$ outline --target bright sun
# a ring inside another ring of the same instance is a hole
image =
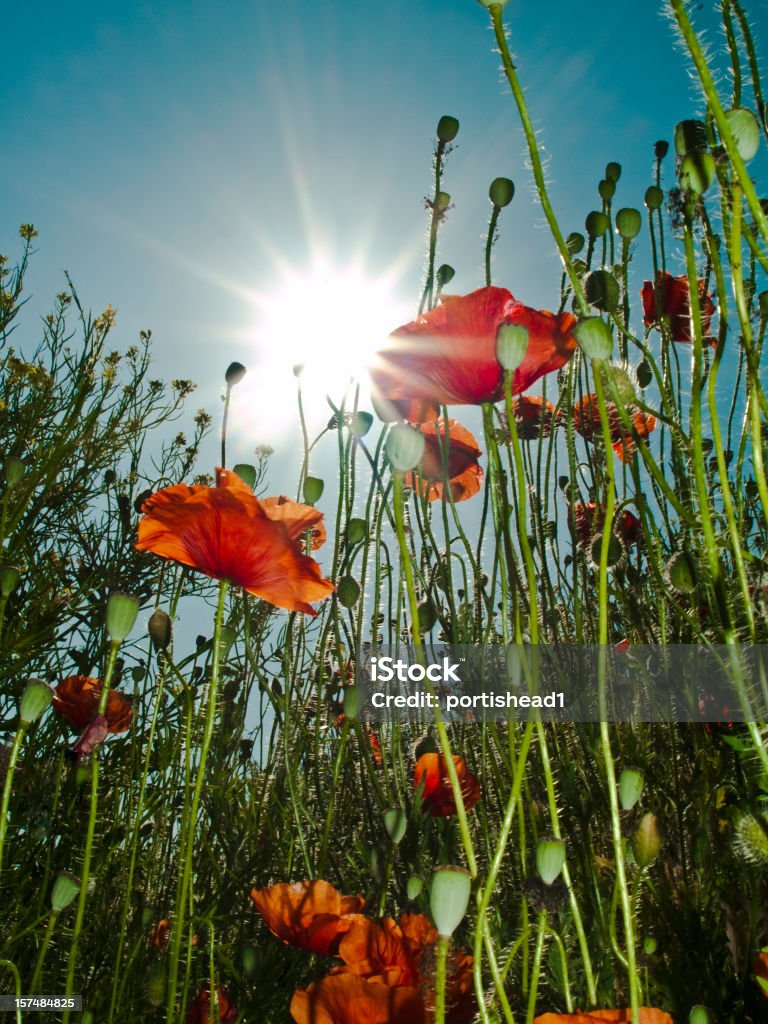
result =
[[[328,420],[330,413],[326,395],[336,404],[340,402],[352,379],[361,381],[361,398],[368,400],[367,368],[373,355],[395,328],[413,317],[413,308],[397,301],[394,296],[394,275],[368,276],[356,264],[343,269],[329,265],[318,264],[307,271],[287,270],[277,288],[268,294],[258,295],[259,325],[254,329],[255,362],[246,379],[249,383],[246,411],[251,427],[266,439],[296,420],[296,379],[294,368],[300,365],[302,396],[306,414],[315,426]]]

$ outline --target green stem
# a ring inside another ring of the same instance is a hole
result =
[[[447,970],[447,958],[450,940],[448,936],[439,935],[437,940],[436,949],[434,1024],[445,1024]]]
[[[2,803],[0,810],[0,880],[2,875],[3,852],[7,829],[9,808],[14,774],[20,751],[29,728],[29,723],[20,722],[10,751],[3,788]]]

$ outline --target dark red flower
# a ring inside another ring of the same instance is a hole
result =
[[[295,1024],[427,1024],[426,1010],[420,993],[412,987],[392,987],[351,974],[328,975],[304,990],[296,989],[290,1005],[290,1011]]]
[[[519,440],[530,441],[548,437],[561,418],[562,412],[541,396],[518,396],[513,401],[513,409]]]
[[[656,417],[637,409],[633,406],[626,407],[633,424],[632,434],[628,433],[622,423],[618,409],[614,403],[607,402],[606,409],[613,449],[622,461],[628,461],[635,453],[635,439],[646,439],[656,426]],[[599,404],[596,393],[586,395],[574,405],[573,416],[575,431],[587,440],[592,440],[602,434],[602,429]]]
[[[476,494],[480,489],[483,472],[478,462],[481,452],[473,435],[453,419],[448,419],[447,439],[444,419],[439,421],[439,432],[434,423],[423,423],[418,428],[425,438],[425,450],[419,465],[421,480],[421,491],[430,502],[441,498],[444,494],[446,479],[449,484],[455,502],[466,500]],[[417,488],[417,474],[409,471],[404,478],[405,485],[413,489]]]
[[[335,955],[341,939],[366,904],[361,897],[342,896],[333,886],[322,880],[281,883],[260,890],[255,888],[251,892],[251,898],[273,934],[284,942],[321,955]]]
[[[102,681],[81,675],[66,677],[56,686],[52,704],[55,710],[66,718],[74,730],[84,730],[93,722],[97,715],[102,691]],[[131,704],[128,698],[123,694],[111,689],[108,696],[105,714],[107,732],[118,733],[127,731],[130,727],[132,716]]]
[[[151,552],[220,580],[227,580],[278,607],[315,614],[309,602],[321,600],[333,591],[333,583],[322,577],[320,568],[314,560],[302,553],[299,539],[307,529],[317,528],[320,512],[288,501],[287,512],[279,501],[270,509],[265,507],[235,473],[218,468],[216,487],[180,484],[163,489],[152,496],[143,505],[143,516],[139,523],[137,549]]]
[[[521,393],[540,377],[563,366],[573,355],[577,344],[571,330],[577,320],[569,313],[554,314],[536,310],[519,303],[507,289],[489,286],[463,296],[445,296],[436,308],[393,332],[387,347],[380,351],[371,372],[373,391],[380,414],[385,421],[404,418],[416,423],[437,419],[440,405],[463,404],[473,405],[497,401],[503,394],[503,370],[496,357],[496,335],[501,324],[514,324],[526,327],[529,332],[529,347],[523,362],[513,374],[512,389],[514,394]]]
[[[444,817],[454,815],[457,810],[444,756],[437,753],[424,753],[416,763],[414,777],[414,787],[417,791],[422,787],[421,791],[423,806],[432,817]],[[453,755],[465,809],[470,811],[481,798],[480,784],[463,759],[457,755]]]
[[[605,518],[605,511],[603,507],[591,502],[584,504],[577,504],[569,507],[568,523],[572,534],[580,546],[585,547],[590,543],[593,537],[602,531]],[[638,543],[642,533],[642,525],[639,519],[625,508],[614,521],[614,530],[617,534],[628,546]]]
[[[195,998],[190,1005],[186,1018],[186,1024],[208,1024],[211,1019],[211,1008],[210,989],[206,986]],[[214,1014],[213,1019],[218,1021],[222,1024],[233,1024],[237,1020],[238,1012],[224,988],[219,987],[217,991],[218,1011],[218,1019]]]
[[[644,325],[649,326],[659,326],[659,317],[668,319],[670,335],[673,341],[683,343],[691,343],[692,335],[689,282],[686,275],[675,277],[666,272],[659,272],[655,289],[651,281],[644,282],[641,294],[644,314]],[[716,345],[716,340],[708,335],[712,318],[717,310],[710,296],[706,293],[704,280],[698,281],[702,326],[705,344]]]

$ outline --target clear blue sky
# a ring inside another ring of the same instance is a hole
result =
[[[232,358],[247,364],[253,381],[260,372],[253,337],[259,314],[253,298],[278,286],[282,262],[306,268],[320,247],[333,264],[362,260],[372,275],[396,264],[401,272],[398,299],[415,305],[423,266],[426,219],[422,198],[430,190],[432,134],[439,115],[450,112],[462,121],[457,147],[448,164],[445,186],[455,201],[442,237],[440,257],[457,267],[452,291],[463,293],[481,284],[488,183],[500,173],[514,179],[518,195],[503,217],[495,278],[531,306],[556,305],[560,266],[532,195],[516,113],[501,79],[486,11],[472,0],[388,0],[382,3],[165,0],[51,3],[7,5],[0,48],[3,154],[0,160],[0,251],[14,255],[18,223],[31,220],[41,232],[29,279],[33,311],[44,312],[68,269],[85,304],[99,311],[109,302],[118,309],[116,344],[126,347],[143,327],[153,330],[158,375],[194,378],[201,386],[192,403],[218,413],[222,370]],[[661,4],[650,0],[534,3],[512,0],[505,9],[512,45],[549,161],[553,201],[566,231],[583,228],[584,215],[599,204],[595,188],[609,159],[624,165],[617,204],[642,206],[656,138],[670,138],[675,122],[701,111]],[[276,436],[243,437],[238,460],[260,441],[281,444]],[[754,0],[753,21],[766,24],[766,1]]]

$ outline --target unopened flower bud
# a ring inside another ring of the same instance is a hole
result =
[[[3,470],[5,479],[9,488],[13,487],[20,482],[24,475],[26,468],[23,460],[15,456],[10,456],[5,460]]]
[[[358,438],[364,437],[370,431],[373,421],[373,417],[370,413],[363,411],[358,411],[353,414],[350,421],[350,430],[353,435]]]
[[[386,441],[385,450],[390,463],[394,470],[403,472],[413,469],[420,461],[423,456],[425,448],[425,438],[421,432],[406,424],[397,424],[392,428]]]
[[[106,626],[108,634],[112,641],[121,642],[128,636],[134,625],[139,611],[140,603],[136,597],[122,592],[115,592],[110,595],[107,603],[106,616]]]
[[[250,464],[237,463],[233,468],[233,472],[251,489],[255,486],[257,473],[256,468]]]
[[[618,792],[620,804],[623,810],[628,811],[632,809],[641,797],[644,786],[644,776],[639,770],[630,768],[624,768],[620,774],[618,782]]]
[[[407,826],[407,817],[404,811],[398,807],[386,809],[383,816],[386,831],[393,845],[398,845],[402,840],[405,834]]]
[[[609,325],[597,316],[581,320],[572,331],[584,355],[591,360],[600,360],[605,361],[610,359],[613,349],[613,338]]]
[[[607,178],[600,180],[598,187],[598,193],[601,199],[607,202],[611,200],[615,194],[616,188],[615,182]]]
[[[643,360],[638,364],[636,372],[637,381],[640,388],[644,389],[649,386],[653,378],[652,371],[650,366],[647,361]]]
[[[336,593],[339,604],[346,608],[351,608],[357,603],[360,597],[360,587],[358,582],[350,575],[345,575],[337,582]]]
[[[436,869],[433,874],[430,892],[430,908],[433,920],[440,936],[450,937],[456,929],[466,914],[471,890],[471,877],[465,869],[457,866],[444,866]]]
[[[588,302],[593,306],[603,311],[612,312],[617,310],[620,300],[620,287],[615,277],[607,270],[600,269],[590,273],[585,285],[585,291]]]
[[[407,898],[412,901],[417,899],[423,890],[424,882],[420,876],[416,875],[410,875],[407,881],[406,890]]]
[[[28,725],[39,719],[49,707],[53,699],[54,691],[47,683],[40,679],[30,678],[27,682],[20,701],[20,719],[23,724]]]
[[[656,953],[658,946],[658,942],[654,936],[647,936],[643,942],[643,950],[646,955],[651,956]]]
[[[514,184],[510,179],[503,177],[497,177],[491,184],[489,190],[489,199],[494,206],[501,208],[506,206],[511,202],[515,192],[515,188]]]
[[[480,5],[487,8],[491,8],[495,6],[500,7],[504,7],[509,0],[476,0]]]
[[[654,814],[648,812],[642,818],[632,838],[632,848],[637,864],[642,868],[649,866],[659,854],[662,843],[662,839],[658,821]]]
[[[751,161],[758,151],[760,139],[760,129],[757,119],[751,110],[743,108],[734,108],[726,112],[726,118],[739,154],[745,162]]]
[[[631,240],[639,234],[642,223],[641,214],[637,209],[631,208],[622,208],[617,212],[615,220],[617,233],[624,239]]]
[[[706,149],[708,144],[706,125],[699,120],[690,119],[679,122],[676,126],[674,132],[674,140],[675,152],[679,157],[683,157],[687,154],[694,151],[702,151]]]
[[[689,152],[684,156],[680,166],[679,178],[680,188],[688,190],[698,195],[704,194],[712,184],[716,176],[716,167],[714,158],[708,152]]]
[[[440,142],[445,144],[454,140],[459,130],[459,121],[455,117],[448,115],[443,115],[440,119],[437,126],[437,137]]]
[[[225,381],[228,387],[232,387],[240,382],[246,374],[246,368],[240,363],[235,361],[230,363],[225,374]]]
[[[571,232],[566,239],[566,246],[567,250],[572,257],[577,254],[583,249],[585,242],[585,238],[580,232]]]
[[[348,521],[345,532],[347,543],[353,545],[362,541],[366,536],[368,532],[367,522],[363,519],[359,518],[353,518]]]
[[[170,615],[162,609],[157,608],[150,617],[148,623],[148,632],[151,640],[156,650],[166,650],[170,645],[172,637],[172,623]]]
[[[442,264],[438,269],[436,273],[436,278],[438,286],[442,288],[449,283],[455,277],[455,271],[453,267],[447,264]]]
[[[540,878],[548,887],[559,877],[565,863],[565,847],[562,840],[554,837],[540,839],[537,845],[536,852],[536,867]]]
[[[665,574],[669,582],[676,591],[681,594],[690,594],[696,589],[697,575],[695,563],[691,555],[686,551],[679,551],[674,554],[667,564]]]
[[[606,214],[599,211],[592,211],[587,216],[585,222],[585,228],[590,239],[594,240],[603,236],[610,227],[610,221]]]
[[[421,633],[427,633],[431,631],[438,620],[437,611],[432,601],[428,598],[418,604],[418,619],[419,629]]]
[[[702,1005],[696,1005],[691,1008],[688,1020],[688,1024],[715,1024],[716,1019],[713,1013],[709,1008]]]
[[[50,898],[52,910],[57,913],[60,913],[68,907],[72,903],[79,893],[81,886],[80,881],[72,875],[68,873],[61,873],[56,878],[53,885]]]
[[[616,162],[610,162],[606,165],[605,176],[606,179],[614,183],[618,182],[621,176],[622,168],[620,164]]]
[[[649,187],[646,191],[644,199],[646,207],[650,210],[658,210],[662,205],[664,196],[661,188],[655,185]]]
[[[324,488],[324,480],[313,476],[306,476],[303,485],[303,494],[304,500],[308,505],[313,505],[321,498]]]
[[[18,567],[11,565],[4,565],[0,567],[0,596],[7,598],[15,590],[19,583],[21,574]]]
[[[527,353],[529,345],[529,331],[525,326],[517,324],[502,324],[498,329],[496,337],[496,350],[497,360],[505,371],[514,372],[523,362]]]
[[[655,144],[654,149],[654,153],[657,160],[661,160],[665,158],[669,150],[669,143],[664,140],[658,140]]]

